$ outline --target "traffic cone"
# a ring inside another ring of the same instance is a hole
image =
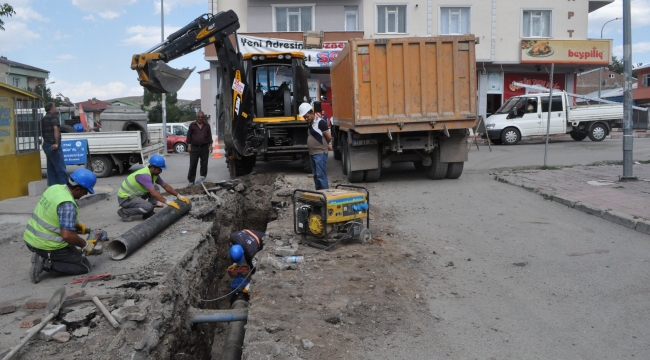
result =
[[[218,137],[217,137],[214,143],[213,158],[214,159],[220,159],[224,157],[221,155],[221,151],[219,146]]]

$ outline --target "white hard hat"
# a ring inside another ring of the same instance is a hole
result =
[[[313,110],[311,105],[309,103],[305,102],[299,106],[299,115],[304,117],[304,115]]]

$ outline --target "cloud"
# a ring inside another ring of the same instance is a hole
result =
[[[589,14],[589,28],[592,33],[600,37],[600,31],[602,27],[606,22],[615,18],[623,16],[623,0],[615,0],[614,2]],[[632,0],[631,3],[632,27],[642,27],[650,24],[650,0]],[[623,25],[622,19],[621,20],[608,24],[603,31],[604,34],[615,29],[622,29]]]
[[[132,36],[121,41],[120,44],[127,46],[136,46],[142,49],[153,46],[161,42],[161,34],[160,27],[154,26],[133,26],[126,29],[127,34],[133,34]],[[180,29],[179,27],[165,26],[165,34],[166,36]]]
[[[6,54],[30,45],[35,41],[41,39],[41,36],[37,33],[31,30],[25,23],[12,21],[4,23],[5,31],[0,31],[0,49]]]
[[[60,30],[57,30],[52,38],[53,40],[58,41],[69,38],[73,37],[71,35],[63,34],[62,34]]]
[[[201,97],[201,91],[200,87],[183,86],[178,92],[178,99],[193,100],[202,98]]]
[[[169,14],[173,8],[179,5],[188,7],[193,6],[200,4],[204,4],[207,2],[204,0],[164,0],[164,10],[165,14]],[[153,2],[155,14],[160,14],[161,4],[161,0],[156,0]]]
[[[95,21],[96,21],[96,18],[91,14],[88,15],[81,18],[84,20]]]
[[[109,99],[126,96],[142,95],[142,90],[138,93],[131,92],[123,82],[113,82],[106,84],[97,84],[87,81],[80,83],[71,83],[63,81],[57,81],[55,94],[59,92],[70,99],[74,102],[79,102],[87,100],[94,97],[101,100]]]
[[[77,57],[73,55],[69,54],[62,54],[64,55],[59,55],[54,58],[58,61],[56,62],[68,62],[66,61],[77,59]]]
[[[13,16],[13,18],[24,21],[28,21],[33,20],[44,22],[49,22],[49,19],[47,19],[37,12],[30,7],[19,7],[15,6],[14,9],[16,13]]]
[[[650,53],[650,42],[640,42],[632,44],[632,61],[635,62],[635,55],[644,54]],[[613,46],[612,51],[613,55],[617,57],[618,59],[622,61],[623,55],[623,45]]]
[[[104,0],[100,1],[96,0],[72,0],[72,4],[83,11],[94,13],[105,19],[111,19],[119,17],[124,12],[123,7],[137,3],[137,0],[112,0],[108,1]]]

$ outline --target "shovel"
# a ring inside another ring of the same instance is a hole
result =
[[[61,306],[65,298],[66,294],[66,287],[61,287],[56,291],[48,302],[46,308],[49,313],[43,321],[29,332],[18,345],[13,348],[2,360],[8,360],[12,358],[32,337],[40,332],[52,319],[58,315]]]
[[[211,192],[208,191],[203,182],[201,182],[201,184],[203,188],[207,195],[213,198],[213,199],[218,203],[216,204],[220,206],[221,204],[219,197],[215,194]]]

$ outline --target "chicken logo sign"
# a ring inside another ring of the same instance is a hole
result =
[[[521,41],[521,63],[544,64],[575,64],[598,65],[606,65],[610,63],[612,45],[610,40],[570,40],[526,39]]]

